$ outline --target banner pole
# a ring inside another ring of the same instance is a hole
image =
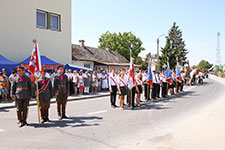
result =
[[[37,77],[35,76],[36,81],[36,85],[37,89],[36,87],[37,100],[38,116],[38,121],[40,125],[40,108],[39,97],[39,93],[38,86]]]
[[[149,93],[150,95],[149,90],[149,84],[147,84],[147,101],[149,101]]]

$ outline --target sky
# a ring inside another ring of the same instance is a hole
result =
[[[139,56],[143,57],[150,52],[155,54],[157,51],[157,45],[156,41],[159,36],[163,34],[167,34],[173,23],[176,22],[179,27],[183,32],[183,39],[185,40],[186,46],[189,52],[188,57],[191,66],[198,64],[200,60],[204,59],[214,64],[216,63],[217,36],[217,32],[220,32],[220,44],[221,62],[225,64],[225,35],[225,1],[223,0],[72,0],[72,44],[78,44],[78,41],[82,39],[85,40],[85,45],[93,47],[98,47],[98,40],[100,36],[107,31],[112,33],[125,32],[130,32],[130,31],[142,40],[145,51],[141,52]],[[160,47],[164,47],[166,41],[164,36],[160,38]]]

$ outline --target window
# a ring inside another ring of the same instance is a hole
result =
[[[46,12],[38,11],[36,13],[36,26],[40,28],[47,28],[47,13]]]
[[[59,19],[60,21],[59,17],[60,19],[59,15],[56,15],[50,14],[50,29],[55,30],[59,30]]]
[[[36,13],[36,27],[39,28],[49,29],[52,30],[61,31],[61,16],[57,14],[41,10],[37,10]]]
[[[84,67],[88,68],[92,68],[90,66],[92,65],[89,64],[84,64]]]

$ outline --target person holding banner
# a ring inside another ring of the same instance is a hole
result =
[[[23,67],[18,67],[17,70],[18,75],[13,81],[11,87],[11,96],[13,101],[15,101],[17,114],[18,121],[19,127],[24,127],[22,126],[28,125],[26,120],[27,120],[28,109],[29,101],[31,100],[32,96],[32,88],[31,81],[29,77],[25,75],[25,68]]]
[[[115,74],[115,70],[114,68],[109,76],[109,85],[110,97],[111,107],[113,108],[118,107],[116,105],[116,101],[117,87],[117,81],[118,83],[117,79],[117,75]]]
[[[65,66],[61,65],[57,67],[57,73],[54,77],[54,89],[56,98],[57,106],[58,117],[60,121],[61,120],[69,117],[66,116],[66,108],[67,98],[69,95],[69,85],[67,76],[63,73],[64,71],[64,67]]]
[[[50,79],[46,77],[46,71],[42,71],[41,74],[41,76],[39,80],[38,81],[39,99],[40,105],[40,109],[42,121],[41,123],[48,122],[46,121],[50,122],[49,117],[47,116],[49,116],[50,100],[53,96],[52,88],[52,84]]]
[[[167,94],[167,83],[165,75],[165,73],[163,70],[162,73],[160,77],[160,79],[162,83],[161,90],[162,88],[161,92],[162,91],[161,93],[163,98],[165,98]]]
[[[140,101],[142,100],[140,100],[143,89],[142,75],[143,74],[139,73],[138,72],[136,81],[137,85],[136,92],[137,93],[136,102],[138,107],[140,107],[141,106]]]

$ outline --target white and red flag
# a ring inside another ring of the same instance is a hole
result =
[[[134,72],[134,58],[131,57],[130,63],[130,67],[128,81],[128,88],[130,89],[134,87],[135,85]]]
[[[28,71],[32,73],[33,74],[35,74],[37,72],[41,72],[42,70],[40,55],[38,45],[39,44],[35,43],[34,46],[31,56],[30,61],[28,67]]]

